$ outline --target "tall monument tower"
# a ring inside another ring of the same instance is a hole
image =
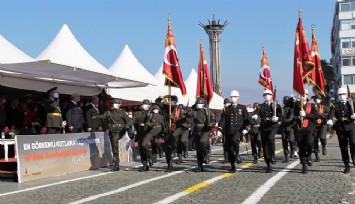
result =
[[[214,15],[211,23],[209,19],[208,21],[209,25],[205,25],[201,22],[199,22],[199,25],[204,28],[209,37],[210,59],[210,76],[212,83],[213,91],[219,95],[223,97],[223,95],[221,83],[220,62],[220,36],[224,29],[229,23],[230,22],[226,21],[222,24],[220,24],[220,20],[216,21]]]

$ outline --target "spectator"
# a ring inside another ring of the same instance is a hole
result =
[[[66,113],[66,119],[69,131],[73,133],[78,133],[83,132],[83,128],[84,120],[83,112],[79,105],[80,99],[80,95],[76,93],[75,93],[71,95],[71,101],[69,102],[68,109]]]
[[[96,96],[92,96],[90,102],[87,107],[86,114],[85,112],[85,116],[87,123],[87,129],[85,129],[89,132],[97,132],[102,130],[101,127],[100,119],[94,117],[94,120],[93,117],[99,115],[98,105],[99,103],[99,98]]]

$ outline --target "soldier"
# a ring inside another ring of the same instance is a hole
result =
[[[251,142],[252,154],[254,160],[253,161],[254,164],[258,163],[258,158],[260,158],[262,154],[262,145],[260,131],[260,127],[261,119],[260,117],[256,117],[254,116],[250,121],[250,130],[248,134],[250,135]],[[253,106],[254,111],[251,113],[251,117],[252,116],[258,113],[259,109],[259,103],[254,103]]]
[[[355,125],[354,121],[355,121],[354,107],[354,103],[351,104],[348,100],[348,94],[346,88],[339,88],[337,93],[339,100],[334,106],[330,108],[330,111],[327,118],[328,119],[327,124],[329,125],[333,125],[333,118],[335,117],[337,120],[332,128],[336,131],[338,138],[342,159],[345,165],[344,174],[350,174],[350,168],[349,164],[350,160],[348,150],[350,144],[350,152],[353,164],[355,167]]]
[[[101,124],[99,119],[92,119],[93,116],[99,115],[99,111],[98,107],[99,103],[99,98],[96,96],[92,96],[90,102],[90,104],[88,105],[86,113],[85,112],[85,117],[88,125],[87,130],[87,132],[95,132],[102,131]]]
[[[248,132],[247,128],[250,122],[249,115],[248,110],[247,112],[246,106],[238,103],[239,95],[239,91],[233,90],[230,95],[231,100],[231,104],[226,108],[224,113],[221,116],[221,120],[218,125],[221,130],[225,132],[225,147],[228,153],[228,159],[231,164],[231,168],[230,173],[236,173],[235,160],[239,164],[243,162],[239,154],[239,144],[242,137]]]
[[[119,165],[119,147],[118,143],[120,139],[122,139],[126,132],[129,128],[129,120],[128,116],[124,110],[120,109],[121,103],[121,99],[115,98],[112,99],[112,105],[113,103],[111,110],[106,111],[103,115],[98,115],[91,117],[94,119],[99,118],[107,121],[109,126],[109,133],[112,150],[115,163],[113,168],[112,171],[118,171],[120,170]]]
[[[295,139],[293,126],[294,122],[294,112],[293,108],[294,104],[293,98],[292,98],[288,96],[284,96],[283,101],[284,106],[283,106],[282,110],[283,120],[280,126],[280,130],[283,148],[284,154],[285,159],[284,157],[283,163],[288,163],[289,161],[289,157],[294,158],[295,148]]]
[[[158,105],[154,104],[152,107],[152,111],[149,115],[146,122],[147,129],[147,133],[143,141],[144,152],[147,154],[148,158],[151,158],[153,163],[157,163],[157,156],[159,153],[159,157],[162,158],[162,152],[163,152],[160,140],[161,136],[164,126],[164,118],[162,114],[160,113],[160,109]],[[152,151],[150,151],[149,142],[151,146]],[[149,164],[152,166],[152,163]]]
[[[221,128],[220,130],[222,134],[223,150],[224,159],[222,163],[228,163],[228,153],[225,146],[225,135],[223,130]],[[221,111],[221,115],[223,115],[228,107],[230,104],[231,106],[231,102],[229,98],[225,98],[224,101],[224,107]],[[220,123],[221,121],[221,117],[219,122]]]
[[[146,135],[147,128],[146,123],[148,120],[149,115],[151,114],[149,111],[150,106],[150,102],[148,99],[144,99],[141,105],[139,110],[135,112],[132,119],[131,124],[134,124],[134,128],[136,131],[135,141],[138,142],[139,149],[140,153],[141,161],[143,165],[142,169],[139,170],[141,171],[149,171],[148,160],[148,156],[143,145],[143,141]],[[152,160],[149,160],[149,164],[152,165]]]
[[[191,119],[195,125],[193,131],[193,135],[196,146],[197,159],[198,167],[197,172],[204,172],[203,163],[208,163],[209,161],[210,137],[210,131],[212,126],[210,122],[210,118],[209,109],[205,108],[205,103],[206,103],[204,98],[200,97],[196,99],[194,111],[193,109],[190,114]]]
[[[322,103],[322,96],[318,93],[313,97],[315,105],[319,113],[320,118],[316,121],[316,125],[317,125],[314,133],[315,139],[314,144],[315,162],[319,162],[320,161],[319,156],[319,149],[318,140],[320,140],[322,147],[322,154],[325,155],[327,154],[326,143],[327,145],[327,138],[326,140],[327,132],[327,119],[326,121],[329,111],[329,107],[323,104]]]
[[[306,96],[302,98],[304,103],[302,105],[301,102],[297,102],[294,109],[295,123],[294,129],[295,131],[295,136],[298,144],[300,161],[302,165],[302,173],[305,174],[309,171],[307,166],[312,166],[312,160],[311,155],[313,151],[314,141],[314,133],[316,126],[316,121],[319,117],[319,114],[314,104],[309,102],[308,94],[308,90],[305,90]],[[303,108],[300,106],[303,105]]]
[[[47,133],[50,134],[59,134],[62,126],[63,121],[62,119],[61,110],[59,106],[59,94],[57,91],[57,87],[53,87],[55,88],[52,88],[47,91],[47,95],[48,97],[44,104],[47,114],[46,123]]]
[[[263,92],[263,96],[265,100],[265,102],[261,104],[257,114],[253,115],[252,118],[255,119],[260,116],[261,120],[260,130],[262,142],[263,147],[264,159],[267,165],[267,173],[272,173],[272,164],[276,164],[275,153],[275,136],[278,130],[279,125],[282,120],[282,110],[280,105],[276,103],[276,102],[273,98],[273,93],[268,89]]]

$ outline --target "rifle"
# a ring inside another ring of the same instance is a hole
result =
[[[351,95],[349,86],[347,85],[348,99],[349,104],[350,102],[351,111],[351,115],[355,114],[354,113],[354,106],[353,101]]]

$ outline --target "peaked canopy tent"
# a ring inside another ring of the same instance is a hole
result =
[[[68,94],[77,93],[83,95],[97,95],[109,82],[116,81],[115,86],[120,88],[125,87],[136,87],[148,85],[146,83],[136,81],[113,75],[109,70],[104,67],[99,63],[83,48],[69,29],[67,25],[64,24],[54,39],[42,53],[37,57],[37,61],[33,59],[29,61],[5,62],[4,64],[0,64],[0,68],[2,76],[0,83],[5,86],[40,91],[44,92],[53,87],[57,86],[60,93]],[[18,55],[22,52],[16,48]],[[20,78],[21,82],[14,80]]]
[[[119,56],[109,69],[115,76],[122,77],[136,81],[146,83],[152,85],[157,85],[157,82],[153,75],[139,62],[132,52],[128,46],[129,45],[125,45]],[[115,82],[112,82],[108,84],[111,86],[115,86]]]

